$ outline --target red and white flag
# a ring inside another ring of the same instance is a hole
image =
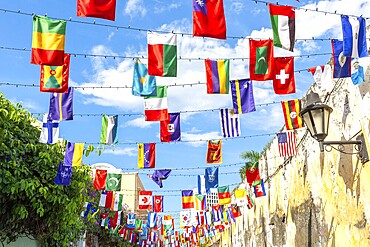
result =
[[[153,211],[156,212],[163,212],[163,196],[161,196],[155,195],[157,196],[153,196]]]
[[[140,191],[139,194],[139,210],[151,210],[152,208],[152,191]]]
[[[294,70],[294,57],[278,57],[274,58],[274,68],[273,87],[276,94],[288,94],[295,93],[295,89]]]
[[[280,157],[284,157],[297,155],[296,154],[296,141],[295,132],[293,131],[289,131],[280,133],[277,134],[278,138],[278,145]]]

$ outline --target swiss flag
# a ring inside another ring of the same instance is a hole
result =
[[[153,211],[156,212],[163,212],[163,196],[153,196]]]
[[[294,67],[294,57],[277,57],[275,58],[274,59],[274,68],[273,87],[276,94],[288,94],[295,93]]]
[[[152,208],[152,191],[140,191],[139,194],[139,210],[151,210]]]

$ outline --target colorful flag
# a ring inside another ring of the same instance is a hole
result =
[[[314,82],[319,86],[317,87],[321,88],[321,82],[323,75],[324,67],[326,67],[322,65],[322,66],[313,67],[308,69],[308,71],[312,73],[314,80]]]
[[[332,46],[333,66],[333,78],[343,78],[350,77],[351,75],[351,57],[348,57],[344,56],[343,51],[343,41],[341,41],[336,39],[332,39],[331,42]]]
[[[235,199],[235,200],[238,206],[243,206],[246,202],[246,195],[247,197],[246,190],[244,189],[237,189],[234,191]]]
[[[223,186],[218,188],[218,193],[219,205],[223,205],[230,204],[231,202],[231,197],[229,189],[229,186]]]
[[[115,20],[116,0],[77,0],[77,16],[84,17],[93,17],[105,19],[113,21]]]
[[[142,224],[142,220],[140,219],[136,219],[135,222],[135,230],[140,231],[141,231]]]
[[[253,184],[254,189],[255,197],[261,197],[266,195],[264,184],[263,180],[261,179],[262,180],[255,181]]]
[[[247,205],[248,209],[251,209],[253,207],[254,203],[254,202],[250,195],[247,195]]]
[[[62,66],[64,63],[64,51],[65,41],[66,25],[66,21],[62,20],[53,20],[49,18],[43,16],[33,15],[33,23],[32,46],[31,63],[34,64],[46,65],[55,66]]]
[[[198,194],[206,194],[205,179],[205,175],[198,175]]]
[[[106,206],[105,205],[107,195],[107,191],[103,190],[101,193],[99,203],[98,205],[102,207]]]
[[[196,194],[195,197],[195,210],[200,210],[205,211],[207,207],[206,204],[206,195],[204,195]]]
[[[229,137],[235,137],[240,136],[241,131],[240,129],[240,125],[239,114],[234,114],[234,110],[232,109],[220,109],[220,120],[221,132],[224,138]]]
[[[156,78],[153,76],[148,75],[148,70],[146,66],[137,58],[135,58],[135,60],[134,71],[133,76],[132,95],[137,96],[149,96],[156,95]]]
[[[247,182],[248,182],[251,187],[253,183],[253,182],[260,179],[259,168],[258,169],[259,162],[252,163],[250,162],[248,163],[246,163],[246,176]]]
[[[299,114],[301,110],[301,100],[297,99],[295,100],[283,101],[281,102],[285,121],[286,130],[290,130],[294,129],[301,128],[304,126],[303,121]]]
[[[134,213],[129,213],[127,216],[126,224],[126,228],[133,229],[135,229],[136,218],[136,214]]]
[[[72,167],[70,166],[66,166],[61,162],[60,162],[58,170],[56,177],[54,181],[54,183],[58,185],[69,186],[71,181],[72,175]]]
[[[156,95],[154,96],[145,96],[144,99],[145,121],[163,121],[168,120],[169,116],[168,112],[167,97],[167,86],[157,86],[156,89]]]
[[[156,243],[157,241],[157,233],[155,231],[151,231],[149,237],[149,241],[152,243]]]
[[[191,225],[191,220],[190,211],[180,211],[180,228],[190,227]]]
[[[58,142],[59,134],[59,121],[51,120],[48,119],[48,115],[46,114],[44,114],[43,119],[42,129],[40,134],[39,141],[40,143],[53,144],[57,143]]]
[[[273,80],[273,84],[274,92],[277,94],[288,94],[295,93],[295,89],[294,70],[294,57],[277,57],[275,58],[274,59],[274,70],[275,74]]]
[[[356,18],[345,15],[341,15],[342,28],[343,38],[343,55],[347,57],[357,58],[364,57],[368,56],[367,44],[366,39],[366,19],[361,16]]]
[[[68,142],[66,148],[64,159],[64,165],[67,166],[77,166],[81,165],[82,161],[82,157],[84,148],[84,143],[74,143]]]
[[[205,169],[205,181],[206,193],[209,193],[211,188],[218,188],[218,168],[209,167]]]
[[[248,79],[244,79],[240,80],[236,80],[230,81],[232,98],[234,113],[237,114],[249,113],[250,112],[256,111],[254,100],[253,92],[253,88],[252,81]]]
[[[104,200],[105,204],[103,206],[106,208],[110,208],[113,202],[113,191],[106,191],[105,196],[105,202]]]
[[[240,209],[240,207],[238,205],[234,204],[232,204],[229,209],[230,209],[231,213],[230,211],[231,214],[230,215],[232,220],[235,222],[235,219],[240,216],[242,215]]]
[[[274,58],[273,49],[273,41],[269,39],[270,40],[255,40],[249,39],[250,51],[250,65],[249,63],[250,79],[253,80],[260,81],[273,80],[273,56]]]
[[[207,92],[207,94],[228,94],[229,92],[229,65],[230,63],[228,59],[220,60],[212,60],[206,59],[205,61]]]
[[[149,75],[155,76],[172,77],[176,77],[177,73],[177,38],[176,34],[168,33],[170,34],[161,34],[153,32],[147,32],[148,52],[148,71]]]
[[[278,145],[280,157],[284,157],[297,155],[296,154],[296,139],[294,131],[286,131],[288,132],[277,133],[278,141]]]
[[[119,194],[115,192],[113,194],[111,207],[109,208],[113,211],[122,211],[123,209],[123,194]]]
[[[163,212],[164,208],[163,210],[163,196],[156,195],[154,196],[153,197],[153,211],[158,213],[159,212]]]
[[[295,9],[291,6],[279,6],[271,4],[268,4],[274,40],[274,46],[282,48],[293,52],[295,40]]]
[[[173,224],[173,220],[171,215],[164,215],[163,222],[163,227],[166,232],[172,230],[173,230],[174,226]]]
[[[148,216],[147,225],[149,228],[153,228],[157,226],[156,225],[157,213],[155,212],[148,212]],[[154,199],[153,200],[154,202]]]
[[[220,39],[226,39],[226,24],[225,17],[224,13],[223,0],[217,0],[213,1],[205,0],[193,0],[193,36],[208,37]]]
[[[138,146],[138,167],[139,169],[150,168],[155,168],[155,143],[139,143]]]
[[[222,213],[220,205],[213,205],[212,208],[213,221],[216,222],[217,222],[221,221],[222,217]]]
[[[68,93],[51,93],[50,96],[50,102],[48,119],[51,120],[55,120],[59,121],[66,120],[73,120],[73,93],[74,89],[70,87],[68,89]]]
[[[106,190],[111,191],[120,191],[121,189],[121,182],[122,174],[113,173],[109,173],[107,174],[106,183]]]
[[[118,115],[111,116],[103,115],[102,118],[102,125],[100,137],[100,143],[103,144],[110,145],[118,143],[118,137],[117,133],[118,125]]]
[[[162,181],[168,178],[171,172],[171,169],[161,169],[159,170],[155,170],[153,174],[152,173],[151,178],[161,189],[163,186]]]
[[[209,164],[221,164],[222,162],[222,140],[209,140],[208,143],[207,149],[206,162]]]
[[[138,205],[139,210],[151,210],[152,208],[152,191],[140,191],[139,194],[139,207]]]
[[[354,85],[356,85],[365,81],[365,79],[364,68],[360,65],[359,65],[358,61],[354,61],[353,63],[352,61],[352,73],[351,78]]]
[[[70,55],[68,54],[64,54],[64,64],[60,66],[41,65],[40,80],[40,91],[43,92],[68,93],[69,68],[70,64]]]
[[[161,142],[181,141],[180,119],[180,113],[169,113],[169,117],[168,120],[160,121],[160,136]]]
[[[193,209],[194,207],[194,199],[193,190],[182,190],[182,209]]]
[[[107,175],[107,170],[104,170],[96,169],[95,173],[94,184],[94,188],[97,190],[105,190],[105,187]]]

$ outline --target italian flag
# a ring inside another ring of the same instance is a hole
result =
[[[153,32],[148,32],[147,36],[148,46],[148,74],[154,76],[172,77],[176,77],[177,73],[177,39],[175,34],[160,34]]]
[[[273,31],[274,46],[282,48],[293,52],[295,40],[295,10],[290,6],[280,6],[269,4],[269,8],[271,23]]]
[[[165,121],[169,118],[167,102],[167,86],[157,86],[156,89],[156,95],[154,96],[148,96],[144,97],[145,122],[146,121]]]

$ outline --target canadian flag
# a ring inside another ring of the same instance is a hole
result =
[[[151,210],[152,208],[152,191],[140,191],[139,194],[139,210]]]

